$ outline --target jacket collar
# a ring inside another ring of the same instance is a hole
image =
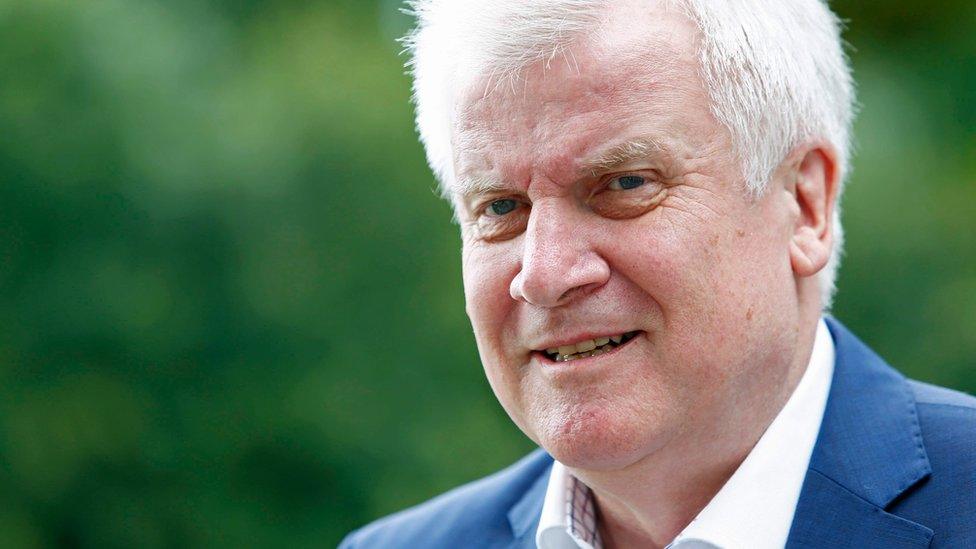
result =
[[[926,527],[888,513],[884,510],[905,491],[930,475],[931,469],[923,443],[913,394],[905,378],[890,367],[835,319],[827,318],[827,323],[835,342],[836,353],[835,370],[824,417],[798,503],[787,546],[876,546],[927,547],[933,532]]]
[[[545,467],[537,479],[509,511],[508,516],[514,539],[513,547],[535,547],[535,533],[538,527],[551,470],[552,458],[546,453],[544,458],[549,461],[549,466]]]

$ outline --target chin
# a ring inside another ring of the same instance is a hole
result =
[[[634,464],[661,447],[668,438],[665,433],[651,425],[632,422],[635,416],[619,416],[607,407],[587,407],[568,414],[559,414],[543,424],[535,440],[556,459],[565,465],[574,469],[608,471],[622,469]]]

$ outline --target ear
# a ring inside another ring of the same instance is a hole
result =
[[[794,183],[788,186],[795,201],[794,210],[797,214],[790,249],[791,267],[798,277],[811,277],[825,267],[830,257],[833,245],[833,232],[832,221],[839,184],[836,152],[831,145],[817,143],[804,146],[794,151],[792,169],[787,177]]]

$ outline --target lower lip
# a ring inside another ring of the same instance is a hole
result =
[[[644,336],[644,332],[642,330],[626,342],[607,351],[599,355],[575,359],[570,361],[563,361],[557,362],[551,359],[544,353],[540,351],[534,351],[532,354],[547,367],[556,368],[572,367],[578,363],[581,365],[592,363],[605,358],[611,357],[619,351],[628,347],[636,340]]]

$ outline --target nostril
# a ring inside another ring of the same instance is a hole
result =
[[[542,262],[528,261],[524,263],[522,269],[514,276],[510,285],[510,294],[513,299],[544,307],[555,307],[563,305],[598,289],[607,283],[610,277],[609,265],[597,254],[590,252],[576,257],[573,263]]]

